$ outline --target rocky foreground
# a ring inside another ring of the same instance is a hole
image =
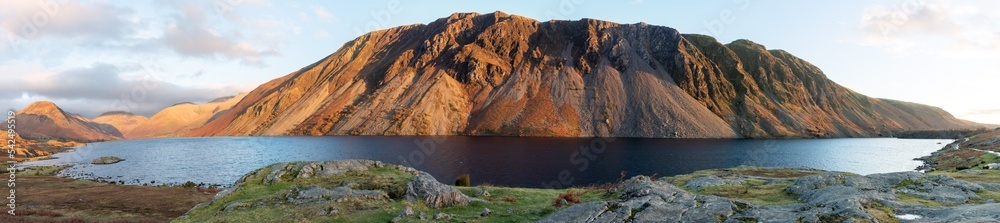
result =
[[[637,176],[610,186],[563,189],[534,189],[485,186],[459,187],[442,184],[427,173],[407,167],[366,160],[339,160],[341,161],[277,163],[250,173],[210,202],[194,208],[176,222],[279,222],[288,221],[311,222],[342,221],[389,222],[737,222],[998,222],[1000,215],[1000,171],[987,170],[977,173],[930,174],[915,172],[863,175],[798,168],[782,169],[748,167],[700,171],[691,174],[660,178]],[[961,176],[971,180],[958,180],[950,176]]]

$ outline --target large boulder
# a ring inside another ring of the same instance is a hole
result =
[[[466,205],[473,200],[479,201],[479,199],[471,198],[451,186],[440,183],[434,177],[429,174],[424,172],[419,172],[411,182],[407,183],[405,198],[410,202],[422,201],[430,207],[435,208]]]
[[[991,164],[987,164],[984,166],[988,169],[995,170],[1000,170],[1000,163],[989,163]]]

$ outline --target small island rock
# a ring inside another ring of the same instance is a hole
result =
[[[112,156],[103,156],[105,157],[100,157],[92,161],[92,164],[100,164],[98,165],[107,164],[112,164],[124,161],[124,159],[118,157]]]

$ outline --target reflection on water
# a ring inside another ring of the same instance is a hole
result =
[[[733,167],[743,165],[764,166],[806,167],[863,174],[910,171],[921,164],[913,158],[924,156],[939,149],[951,140],[881,139],[799,139],[777,140],[679,139],[594,138],[527,138],[505,137],[388,137],[324,136],[320,137],[227,137],[154,139],[92,143],[68,153],[57,154],[58,159],[32,162],[26,165],[77,164],[63,173],[68,176],[109,178],[126,182],[179,184],[187,181],[226,185],[231,184],[244,174],[275,162],[350,159],[368,159],[411,166],[430,173],[443,182],[448,182],[463,174],[470,174],[474,184],[489,183],[496,185],[531,187],[563,187],[573,185],[586,185],[616,181],[624,170],[627,176],[656,174],[663,176],[689,173],[696,170]],[[90,165],[90,160],[101,156],[118,156],[126,160],[113,165]]]

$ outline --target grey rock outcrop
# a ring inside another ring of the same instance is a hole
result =
[[[988,169],[995,170],[1000,170],[1000,163],[992,163],[985,165]]]
[[[701,177],[690,180],[689,182],[685,184],[685,187],[698,191],[703,189],[707,187],[739,184],[743,184],[745,183],[744,179],[740,178],[723,178],[719,176],[713,175],[708,175],[710,176]]]
[[[234,210],[238,210],[237,209],[251,206],[252,205],[241,202],[234,202],[228,205],[223,209],[223,213],[228,213]]]
[[[622,194],[619,201],[601,202],[592,202],[575,205],[545,217],[537,222],[623,222],[627,219],[631,219],[635,222],[659,222],[669,219],[679,222],[716,222],[719,216],[732,216],[738,213],[740,209],[751,206],[745,203],[714,196],[695,195],[668,183],[663,181],[653,181],[644,176],[637,176],[622,183],[611,191]]]
[[[345,199],[354,198],[370,200],[389,199],[389,197],[385,192],[376,190],[356,190],[342,186],[329,189],[313,185],[304,189],[292,191],[292,195],[286,199],[291,203],[300,204],[327,200],[340,201]]]
[[[324,207],[326,208],[321,208],[317,210],[316,215],[324,216],[335,215],[339,213],[341,211],[335,207]]]
[[[454,217],[454,215],[441,212],[439,212],[433,215],[433,217],[434,220],[441,220],[450,218]]]
[[[409,206],[405,206],[400,212],[397,216],[392,219],[392,222],[400,222],[404,220],[408,217],[416,215],[416,214],[413,208]]]
[[[978,204],[982,199],[976,194],[985,190],[1000,191],[997,184],[966,182],[949,177],[913,172],[878,174],[862,176],[831,172],[797,178],[785,191],[796,196],[801,203],[782,205],[758,205],[711,195],[699,195],[684,190],[664,181],[656,181],[644,176],[633,177],[610,190],[619,195],[618,200],[584,203],[571,206],[545,217],[537,222],[626,222],[627,218],[632,222],[816,222],[828,221],[832,217],[850,222],[859,220],[877,222],[879,217],[870,212],[886,206],[894,210],[896,215],[914,215],[920,218],[904,222],[979,222],[989,219],[993,222],[1000,218],[1000,209],[994,201]],[[902,194],[939,203],[944,207],[931,207],[897,201]],[[698,183],[688,184],[694,186],[719,185],[714,182],[736,183],[709,177],[701,177]]]
[[[481,211],[480,216],[487,216],[491,214],[496,213],[494,211],[487,208],[484,208],[482,212]]]
[[[469,197],[453,187],[439,182],[430,174],[408,167],[368,160],[339,160],[335,161],[313,162],[299,162],[277,163],[254,171],[244,176],[234,184],[234,189],[251,181],[267,185],[279,182],[293,181],[297,179],[333,177],[350,172],[361,172],[381,168],[393,169],[414,175],[413,179],[406,184],[404,198],[412,202],[421,201],[433,208],[448,207],[459,205],[466,205],[471,201],[482,201],[484,200]],[[301,189],[292,189],[286,197],[289,202],[298,203],[306,203],[327,200],[340,200],[349,198],[370,199],[388,199],[389,197],[386,192],[379,190],[356,190],[359,184],[354,182],[343,182],[340,186],[332,188],[313,186]]]
[[[477,198],[478,197],[490,197],[491,195],[487,190],[482,188],[479,188],[475,190]]]
[[[466,205],[471,201],[483,201],[479,199],[471,198],[452,187],[441,183],[428,173],[420,172],[414,178],[411,182],[407,183],[405,198],[412,202],[421,201],[433,208],[447,207],[461,205]]]
[[[377,168],[394,168],[410,174],[416,174],[422,172],[412,168],[393,164],[388,164],[378,161],[353,159],[355,160],[343,160],[316,162],[293,162],[277,163],[261,169],[256,170],[244,176],[235,183],[235,187],[241,185],[253,177],[264,175],[260,183],[267,184],[271,184],[282,181],[303,178],[316,178],[336,176],[351,171],[365,171]],[[350,182],[345,182],[345,185],[349,186]],[[264,173],[261,171],[269,171]]]

